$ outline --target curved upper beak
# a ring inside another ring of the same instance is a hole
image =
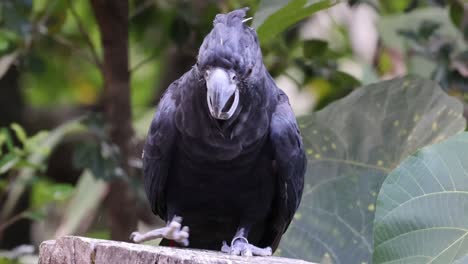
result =
[[[229,74],[225,69],[219,68],[215,68],[206,73],[205,79],[207,86],[207,102],[210,112],[213,117],[217,119],[226,120],[232,117],[236,110],[238,106],[239,102],[239,92],[236,83],[232,79]]]

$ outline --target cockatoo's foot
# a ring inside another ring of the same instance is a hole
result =
[[[260,248],[248,243],[248,240],[244,237],[235,237],[232,241],[230,246],[229,247],[225,241],[224,240],[221,250],[222,252],[227,253],[232,255],[247,256],[271,256],[272,254],[272,249],[269,247],[264,248]]]
[[[130,236],[130,240],[136,243],[140,243],[142,242],[160,238],[164,238],[170,240],[172,240],[184,246],[188,246],[189,244],[188,237],[189,239],[189,229],[186,225],[182,227],[182,218],[175,215],[171,222],[165,227],[153,230],[146,233],[142,234],[138,232],[133,232]]]

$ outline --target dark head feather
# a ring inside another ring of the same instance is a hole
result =
[[[224,24],[227,26],[233,26],[242,24],[242,21],[246,14],[249,9],[250,8],[246,7],[244,8],[238,9],[226,14],[220,14],[216,15],[215,20],[214,18],[213,25],[215,26],[219,23]]]
[[[213,23],[214,27],[210,33],[206,36],[199,50],[198,61],[199,68],[203,70],[209,67],[222,67],[236,70],[238,75],[246,77],[251,74],[259,73],[263,68],[262,56],[258,41],[256,32],[251,28],[244,24],[243,20],[249,8],[238,9],[226,14],[218,14]]]

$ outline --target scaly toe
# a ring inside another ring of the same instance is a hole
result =
[[[186,247],[189,246],[189,240],[187,239],[182,239],[181,241],[177,241],[177,242]]]
[[[253,245],[252,250],[253,255],[258,256],[270,256],[272,255],[272,251],[271,247],[261,248],[259,248],[254,246]]]
[[[184,226],[180,231],[179,234],[180,232],[180,237],[185,238],[189,238],[189,228],[188,226]]]
[[[230,247],[228,246],[226,241],[223,241],[222,243],[221,252],[226,253],[228,253],[229,255],[230,251]]]
[[[171,222],[168,227],[170,228],[168,229],[175,230],[179,230],[181,227],[182,226],[181,223],[175,221],[171,221]]]
[[[242,256],[253,256],[252,251],[250,247],[250,245],[249,245],[245,247],[246,248],[242,250],[241,253]]]
[[[132,232],[130,235],[130,240],[136,243],[140,242],[139,241],[139,237],[142,235],[138,232]]]
[[[229,254],[232,255],[240,256],[242,251],[243,251],[243,247],[239,244],[235,244],[237,245],[233,245],[230,247],[230,251]]]

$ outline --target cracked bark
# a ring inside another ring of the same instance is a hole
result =
[[[93,263],[97,264],[124,263],[132,264],[143,263],[173,264],[177,263],[212,264],[245,264],[249,263],[272,264],[314,264],[302,260],[273,257],[247,257],[233,256],[215,251],[161,247],[134,244],[80,237],[68,236],[70,237],[63,237],[57,240],[44,241],[40,246],[39,264],[59,264],[72,263],[89,264]]]

